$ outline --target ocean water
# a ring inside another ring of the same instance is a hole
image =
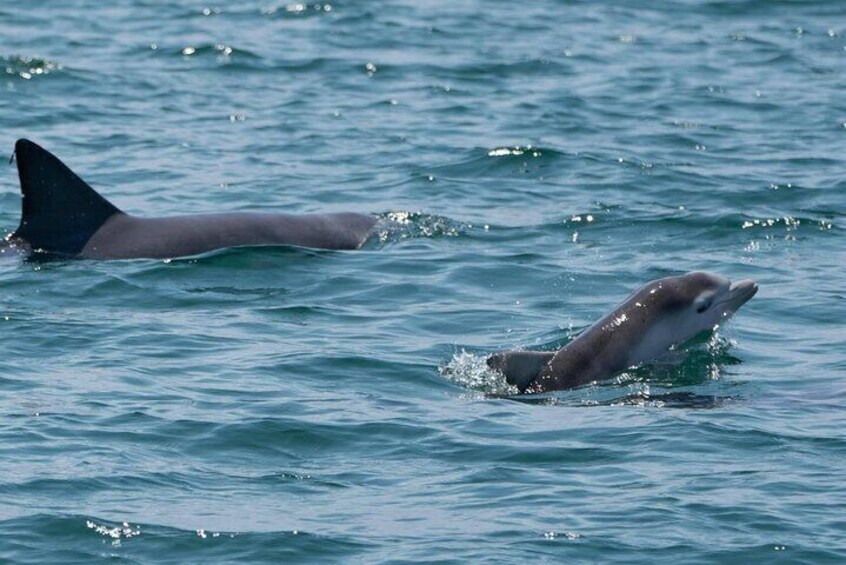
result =
[[[121,208],[143,216],[224,211],[370,211],[393,221],[362,250],[344,253],[281,247],[232,249],[173,261],[38,261],[6,253],[0,268],[0,563],[424,562],[839,563],[846,561],[846,237],[846,11],[842,2],[741,0],[668,2],[330,1],[326,3],[36,0],[0,3],[0,149],[8,158],[19,136],[42,143]],[[485,370],[484,355],[505,348],[553,348],[566,342],[645,281],[692,269],[757,280],[761,291],[718,334],[690,346],[681,364],[639,368],[609,381],[540,398],[513,398],[500,377]],[[0,159],[0,229],[13,231],[21,215],[15,164]]]

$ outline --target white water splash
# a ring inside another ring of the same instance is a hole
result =
[[[439,369],[440,374],[445,378],[457,384],[462,387],[487,394],[501,396],[514,395],[518,394],[518,390],[515,386],[509,385],[502,374],[489,368],[486,363],[487,357],[478,355],[461,350],[443,365]]]
[[[141,535],[140,526],[132,527],[129,523],[124,522],[119,526],[110,527],[104,524],[99,524],[87,519],[86,524],[87,528],[91,529],[103,536],[111,538],[113,546],[119,546],[122,539],[128,539]]]

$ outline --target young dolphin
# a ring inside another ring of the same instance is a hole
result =
[[[723,320],[729,317],[756,294],[758,287],[754,281],[747,279],[733,283],[727,278],[707,272],[691,272],[681,276],[663,278],[648,283],[557,352],[525,351],[508,351],[496,353],[487,359],[488,366],[503,373],[509,383],[516,386],[521,393],[536,393],[573,388],[593,381],[606,379],[628,368],[655,360],[675,345],[682,344],[701,332],[714,329]]]
[[[21,139],[14,144],[22,195],[22,218],[18,229],[6,239],[33,250],[59,255],[98,259],[167,258],[194,255],[221,248],[254,245],[291,245],[328,249],[357,249],[365,242],[377,220],[375,216],[353,213],[315,214],[226,213],[154,218],[143,218],[124,213],[100,195],[56,157],[32,141]]]

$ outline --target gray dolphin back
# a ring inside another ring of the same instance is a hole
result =
[[[22,216],[20,224],[12,236],[25,240],[35,250],[70,256],[79,254],[93,234],[114,214],[119,214],[120,210],[100,195],[56,157],[32,141],[21,139],[16,142],[15,152],[22,194]]]

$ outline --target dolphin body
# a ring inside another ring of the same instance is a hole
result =
[[[692,272],[684,275],[659,279],[648,283],[557,352],[531,351],[507,351],[496,353],[487,359],[488,366],[504,374],[509,384],[515,385],[521,393],[538,393],[572,388],[591,382],[609,378],[628,368],[657,359],[674,346],[684,343],[701,332],[714,329],[756,294],[758,287],[754,281],[747,279],[733,283],[725,277],[705,272]]]
[[[14,144],[22,195],[22,219],[16,231],[8,236],[6,240],[34,251],[41,251],[51,254],[96,259],[161,258],[188,256],[228,247],[266,245],[290,245],[326,249],[357,249],[365,242],[377,220],[375,216],[353,213],[313,214],[227,213],[151,218],[138,217],[123,212],[99,194],[56,157],[32,141],[21,139]]]

